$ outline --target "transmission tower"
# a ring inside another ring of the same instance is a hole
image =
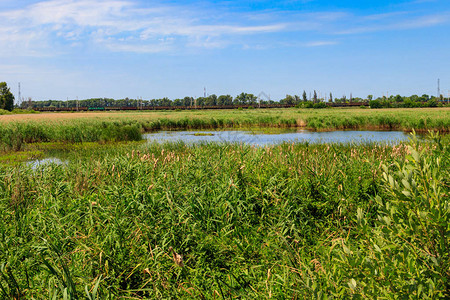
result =
[[[264,92],[262,91],[257,97],[259,105],[259,109],[261,106],[261,97],[267,98],[265,99],[270,102],[270,95],[268,95]]]

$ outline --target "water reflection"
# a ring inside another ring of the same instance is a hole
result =
[[[40,166],[42,166],[51,164],[64,165],[68,163],[65,161],[63,161],[57,158],[43,158],[45,159],[41,159],[33,160],[26,163],[28,164],[26,165],[31,166],[32,169],[36,169]]]
[[[271,134],[255,131],[163,131],[144,135],[144,138],[151,142],[173,142],[182,141],[189,144],[193,143],[212,142],[235,142],[261,146],[286,142],[332,143],[365,143],[369,142],[386,143],[396,143],[408,140],[409,134],[399,131],[344,131],[316,132],[301,130],[303,131],[271,133]]]

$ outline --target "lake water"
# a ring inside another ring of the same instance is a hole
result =
[[[281,131],[277,133],[266,133],[258,131],[229,131],[163,131],[147,134],[143,137],[150,142],[173,142],[182,141],[189,144],[196,143],[219,142],[238,143],[242,143],[261,146],[286,142],[332,143],[365,143],[369,142],[388,143],[396,143],[408,140],[409,134],[399,131],[344,131],[314,132],[305,130],[293,131]]]

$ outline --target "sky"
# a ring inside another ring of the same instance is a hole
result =
[[[386,95],[437,94],[438,78],[443,95],[450,93],[450,1],[446,0],[358,1],[286,0],[222,1],[216,0],[188,1],[168,0],[0,0],[0,81],[5,81],[17,98],[19,81],[22,97],[38,100],[57,99],[80,99],[104,97],[118,99],[127,97],[148,99],[168,97],[172,99],[188,96],[202,97],[205,89],[208,94],[236,96],[242,92],[257,94],[263,92],[276,101],[287,95],[301,95],[304,89],[308,94],[315,90],[321,95],[332,93],[334,97],[350,96],[366,98],[370,93],[376,97]]]

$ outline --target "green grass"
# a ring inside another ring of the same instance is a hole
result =
[[[214,136],[214,134],[212,133],[203,133],[199,132],[201,133],[194,133],[194,136]]]
[[[29,150],[27,151],[22,151],[10,153],[0,153],[0,165],[15,165],[31,160],[42,158],[45,154],[43,152],[38,150],[36,151]]]
[[[411,297],[422,298],[448,295],[448,252],[449,148],[446,140],[442,143],[423,142],[410,148],[402,144],[396,146],[372,144],[354,146],[346,144],[319,145],[301,144],[284,144],[267,147],[207,144],[188,146],[182,143],[160,144],[133,144],[116,147],[96,147],[71,150],[67,166],[51,164],[33,169],[25,165],[0,167],[0,296],[6,298],[62,299],[229,298],[322,298],[333,296],[337,298]],[[421,220],[406,222],[415,209],[404,204],[409,199],[419,205]],[[403,192],[403,180],[416,182],[410,198]],[[385,227],[390,204],[400,213],[389,216],[397,226]],[[438,209],[425,203],[428,196],[438,203]],[[427,230],[418,230],[426,220]],[[427,250],[432,256],[425,255],[418,248]],[[380,248],[381,253],[374,250],[373,242]],[[410,243],[400,243],[402,237]],[[366,263],[375,260],[379,265]]]

